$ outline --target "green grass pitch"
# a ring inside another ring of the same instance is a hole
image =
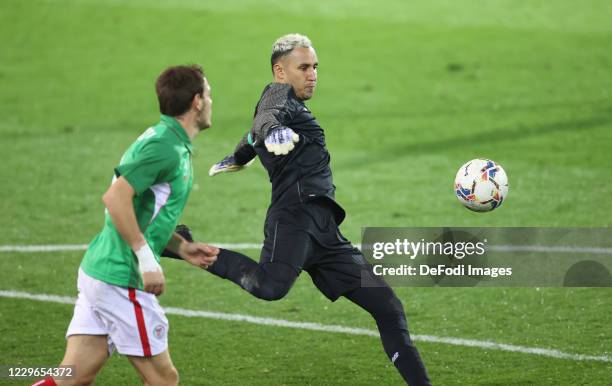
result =
[[[86,244],[101,227],[103,212],[101,196],[123,151],[143,130],[158,120],[153,80],[168,65],[197,62],[205,67],[214,98],[213,128],[196,138],[196,183],[182,221],[192,226],[200,239],[229,243],[259,243],[270,190],[265,171],[259,164],[240,174],[207,178],[208,167],[227,153],[250,126],[253,108],[264,85],[270,81],[269,56],[272,42],[283,33],[300,32],[312,38],[320,61],[318,90],[308,104],[325,130],[339,200],[349,215],[341,230],[357,243],[363,226],[495,226],[610,227],[612,210],[612,8],[608,1],[399,1],[233,1],[5,0],[0,3],[0,139],[3,163],[0,173],[0,245]],[[185,385],[396,385],[402,381],[385,356],[378,338],[170,315],[170,350]],[[612,352],[611,293],[609,289],[399,288],[413,334],[474,339],[609,358]],[[160,299],[163,306],[375,329],[370,317],[343,299],[330,304],[314,287],[305,273],[285,299],[271,303],[256,300],[234,286],[177,261],[164,261],[169,290]],[[417,341],[434,384],[603,385],[612,383],[612,363],[563,359],[522,353]],[[0,297],[0,365],[54,365],[60,361],[65,347],[64,334],[73,311],[70,305]],[[45,253],[0,252],[0,290],[69,296],[76,296],[76,274],[82,251]],[[459,205],[451,189],[456,170],[467,159],[488,157],[503,165],[510,180],[510,194],[502,207],[488,214],[471,213]],[[124,357],[113,356],[98,378],[100,385],[138,384],[138,378]],[[0,384],[21,384],[0,378]],[[259,251],[245,251],[255,258]]]

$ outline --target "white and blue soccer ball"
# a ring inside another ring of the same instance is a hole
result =
[[[502,166],[489,159],[474,159],[461,166],[456,175],[454,186],[455,193],[460,202],[468,209],[478,212],[484,212],[491,211],[501,205],[507,197],[508,191],[508,178]]]

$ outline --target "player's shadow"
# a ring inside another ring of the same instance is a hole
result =
[[[425,142],[401,143],[383,148],[372,148],[369,153],[337,162],[334,166],[341,167],[355,167],[360,165],[367,164],[396,161],[401,158],[417,155],[437,153],[464,147],[474,147],[476,143],[479,148],[485,148],[490,145],[497,145],[501,142],[515,140],[527,137],[544,136],[551,133],[564,132],[582,132],[594,129],[612,123],[612,108],[601,111],[599,115],[587,118],[568,121],[554,122],[537,125],[519,125],[509,128],[501,128],[485,131],[481,131],[467,135]]]

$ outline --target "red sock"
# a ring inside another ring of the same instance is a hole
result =
[[[48,377],[35,383],[30,386],[57,386],[57,385],[53,379],[52,377]]]

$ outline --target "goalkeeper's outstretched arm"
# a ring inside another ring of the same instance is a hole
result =
[[[236,146],[234,152],[234,159],[237,165],[246,165],[254,159],[256,155],[251,138],[250,132],[247,132]]]
[[[246,133],[236,147],[233,154],[231,154],[223,158],[220,162],[216,163],[210,168],[209,173],[210,176],[214,176],[221,173],[231,172],[235,172],[243,169],[251,164],[255,157],[256,153],[252,145],[250,133]]]
[[[219,162],[213,165],[209,171],[210,176],[225,172],[233,172],[241,170],[250,164],[256,155],[254,147],[255,143],[264,145],[266,150],[278,156],[283,156],[292,151],[299,140],[299,135],[286,125],[292,120],[292,116],[299,110],[304,108],[302,104],[289,101],[294,89],[287,84],[272,83],[266,87],[257,105],[252,127],[250,131],[246,133],[236,147],[233,154],[227,156]]]

